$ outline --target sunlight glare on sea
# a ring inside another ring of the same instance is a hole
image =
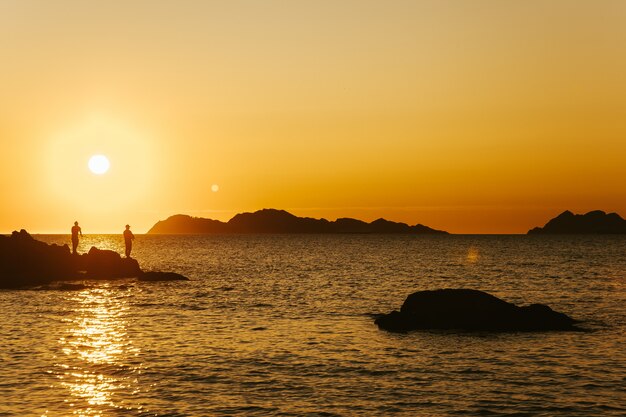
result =
[[[57,357],[56,369],[52,372],[59,378],[60,383],[70,394],[70,398],[66,400],[73,414],[81,416],[102,416],[102,409],[126,409],[124,403],[113,397],[116,391],[133,392],[138,391],[136,375],[141,372],[141,368],[137,363],[133,367],[130,361],[139,355],[139,350],[134,348],[127,335],[126,326],[126,317],[128,310],[126,296],[115,293],[107,286],[100,287],[69,294],[66,303],[75,305],[75,314],[63,320],[67,327],[64,335],[58,339],[63,355]]]

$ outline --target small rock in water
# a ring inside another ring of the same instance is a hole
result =
[[[581,330],[575,326],[576,321],[565,314],[553,310],[548,306],[540,304],[533,304],[529,306],[520,307],[507,302],[485,292],[469,289],[441,289],[432,291],[419,291],[408,296],[400,310],[378,316],[375,321],[379,328],[394,332],[405,332],[413,330],[439,329],[444,330],[481,331],[499,332],[522,331]]]
[[[188,278],[180,274],[172,272],[166,272],[148,271],[150,272],[145,272],[137,278],[141,281],[152,281],[150,282],[159,281],[188,281]]]
[[[137,261],[131,258],[122,258],[117,252],[109,250],[102,250],[92,246],[86,257],[86,269],[89,276],[96,278],[113,278],[136,277],[142,274],[142,272]]]

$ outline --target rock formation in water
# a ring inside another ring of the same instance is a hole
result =
[[[148,271],[150,272],[145,272],[137,278],[141,281],[149,281],[153,282],[160,281],[174,281],[187,280],[189,279],[180,274],[172,272],[168,272]]]
[[[111,279],[131,277],[141,278],[144,274],[136,260],[131,258],[123,258],[116,252],[108,250],[102,250],[92,247],[87,254],[72,255],[68,246],[51,245],[36,240],[23,229],[19,232],[13,232],[11,236],[0,236],[0,288],[15,288],[47,285],[55,281],[64,281],[94,279]],[[176,279],[187,279],[178,274],[168,273],[144,273],[159,275],[159,280]],[[153,280],[150,275],[144,280]]]
[[[77,265],[89,278],[113,278],[138,277],[143,273],[139,266],[138,262],[134,259],[130,258],[122,258],[119,253],[109,250],[101,250],[95,247],[91,247],[87,254],[78,255],[79,264]]]
[[[408,296],[400,310],[378,316],[375,321],[379,328],[393,332],[402,332],[433,329],[446,330],[479,331],[500,332],[523,331],[579,330],[575,325],[576,321],[565,314],[553,311],[550,307],[540,304],[536,304],[520,307],[507,302],[485,292],[469,289],[442,289],[416,292]]]
[[[626,234],[626,221],[616,213],[606,213],[599,210],[595,210],[582,215],[573,214],[571,211],[565,211],[558,216],[552,219],[542,228],[536,227],[528,231],[528,234]]]
[[[193,234],[230,233],[364,233],[405,234],[447,234],[447,232],[433,229],[420,224],[414,226],[380,219],[367,223],[359,220],[348,218],[342,218],[332,221],[302,217],[298,217],[283,210],[269,209],[265,209],[250,213],[239,213],[227,222],[178,214],[158,222],[149,230],[147,234]]]

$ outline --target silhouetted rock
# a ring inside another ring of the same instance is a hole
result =
[[[543,228],[537,227],[529,230],[528,234],[626,234],[626,221],[616,213],[605,214],[607,213],[598,210],[589,212],[583,215],[578,215],[574,214],[570,211],[565,211],[558,216],[550,220]]]
[[[183,281],[188,281],[188,278],[180,274],[172,272],[166,272],[148,271],[150,272],[145,272],[137,277],[141,281]]]
[[[413,330],[439,329],[444,330],[482,331],[500,332],[521,331],[577,330],[576,321],[563,313],[556,312],[546,305],[537,304],[521,307],[514,305],[482,291],[467,289],[442,289],[429,291],[420,291],[409,295],[402,306],[401,310],[382,315],[376,318],[375,323],[382,329],[394,332],[405,332]]]
[[[50,245],[36,240],[24,230],[8,236],[0,236],[0,288],[37,287],[59,289],[83,289],[77,284],[60,284],[53,286],[48,285],[56,281],[66,281],[92,279],[110,279],[139,277],[143,280],[160,280],[187,279],[177,274],[152,272],[146,278],[137,261],[131,258],[123,258],[116,252],[108,250],[102,250],[92,247],[87,254],[77,255],[72,255],[67,245],[59,246],[54,244]]]
[[[52,281],[66,278],[71,279],[76,276],[75,262],[68,246],[48,245],[32,238],[23,228],[20,232],[13,232],[11,236],[0,236],[0,288],[8,288],[46,284]]]
[[[98,278],[114,278],[137,277],[142,274],[142,272],[137,261],[131,258],[122,258],[119,253],[109,250],[101,250],[95,247],[91,247],[86,257],[86,272],[89,277]]]
[[[447,232],[436,230],[420,224],[413,226],[381,219],[368,223],[359,220],[348,218],[341,218],[334,221],[304,217],[298,217],[284,210],[264,209],[251,213],[239,213],[226,223],[215,220],[199,218],[183,215],[175,215],[163,221],[157,222],[147,233],[152,234],[196,234],[219,233],[387,233],[422,234],[447,234]]]

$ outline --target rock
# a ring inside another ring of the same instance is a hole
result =
[[[67,245],[59,246],[54,244],[50,245],[36,240],[24,230],[8,236],[0,236],[0,288],[14,288],[37,287],[56,289],[75,290],[84,288],[74,284],[62,284],[50,286],[52,282],[100,279],[135,278],[140,276],[143,281],[187,280],[182,274],[153,272],[144,274],[136,260],[131,258],[123,258],[116,252],[92,247],[87,254],[77,255],[72,255]]]
[[[115,278],[136,277],[140,276],[142,272],[137,261],[131,258],[123,258],[116,252],[109,250],[101,250],[93,246],[89,251],[86,257],[86,268],[87,276],[94,278]]]
[[[537,304],[521,307],[514,305],[482,291],[467,289],[441,289],[430,291],[419,291],[408,296],[400,310],[378,316],[375,321],[379,328],[394,332],[405,332],[413,330],[441,329],[446,330],[481,331],[499,332],[524,331],[579,330],[575,325],[577,321],[562,313],[557,312],[545,305]]]
[[[17,288],[26,286],[45,285],[54,280],[67,279],[72,279],[76,273],[75,263],[68,246],[48,245],[32,238],[23,228],[20,232],[13,232],[11,236],[0,236],[0,288]]]
[[[180,274],[172,272],[166,272],[148,271],[150,272],[145,272],[137,278],[141,281],[153,281],[151,282],[160,281],[188,281],[188,278]]]

